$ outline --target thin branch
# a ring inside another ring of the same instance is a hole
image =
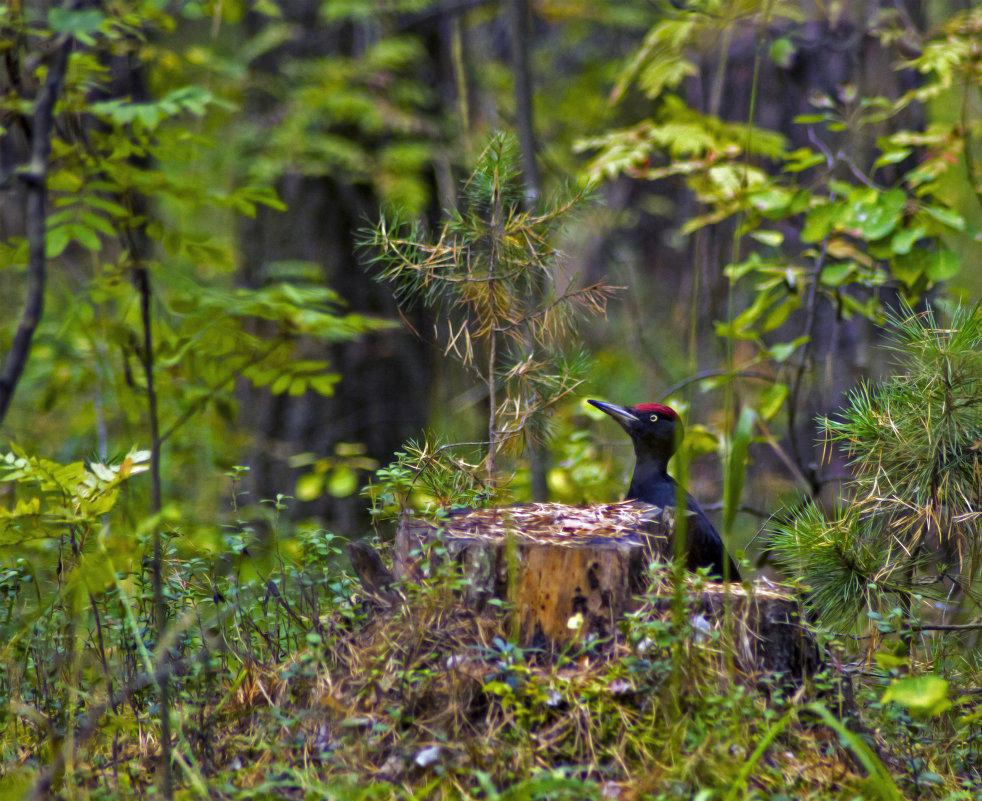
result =
[[[151,437],[151,486],[150,511],[152,515],[158,515],[162,508],[162,497],[160,467],[161,447],[157,398],[154,377],[154,359],[151,312],[151,291],[148,267],[140,261],[134,271],[134,280],[140,298],[141,318],[143,330],[143,342],[141,360],[145,376]],[[162,792],[165,799],[173,799],[172,753],[171,755],[169,652],[165,648],[161,654],[162,667],[159,684],[161,742],[161,776]],[[167,608],[163,593],[163,570],[162,539],[158,523],[154,530],[152,566],[153,597],[158,639],[164,640],[167,624]],[[139,255],[134,247],[133,256],[139,260]]]
[[[240,376],[245,369],[260,363],[267,358],[281,345],[277,340],[270,348],[266,349],[256,356],[252,357],[243,364],[230,371],[221,379],[209,388],[207,393],[197,399],[187,407],[183,413],[158,437],[161,445],[167,440],[182,426],[187,422],[221,390],[228,384]]]
[[[719,376],[726,376],[751,378],[764,381],[773,382],[776,380],[774,376],[759,372],[746,370],[720,370],[709,370],[700,372],[681,381],[665,390],[662,394],[660,399],[664,400],[674,393],[690,384],[710,377]]]
[[[556,298],[547,305],[534,312],[527,313],[520,318],[505,325],[492,326],[492,331],[500,333],[508,333],[546,315],[554,309],[563,305],[577,301],[594,304],[601,314],[605,314],[606,301],[616,292],[627,288],[606,285],[601,282],[597,282],[589,286],[567,292]]]
[[[74,39],[65,35],[60,40],[54,52],[44,84],[36,99],[32,128],[32,143],[30,163],[20,176],[26,187],[25,225],[29,252],[27,296],[17,331],[0,373],[0,423],[4,419],[28,358],[33,337],[43,313],[46,278],[46,231],[47,183],[55,105],[60,93]]]
[[[809,290],[806,321],[804,331],[805,340],[787,399],[788,417],[788,432],[792,456],[801,473],[806,477],[813,496],[818,494],[820,487],[814,466],[803,462],[796,424],[797,406],[803,378],[808,365],[817,315],[818,288],[825,263],[829,235],[826,235],[822,242],[812,275],[812,283]]]
[[[974,622],[976,623],[956,624],[914,624],[906,627],[908,631],[912,632],[925,631],[965,631],[982,630],[982,622]]]
[[[846,165],[857,180],[866,187],[874,189],[878,191],[885,191],[879,186],[872,180],[862,172],[852,159],[847,156],[843,151],[839,151],[836,155],[836,160]]]
[[[772,513],[744,504],[737,505],[737,512],[742,512],[766,519],[772,517]],[[724,508],[724,504],[720,502],[709,504],[701,504],[701,508],[705,511],[719,511]]]
[[[762,417],[758,417],[757,424],[763,433],[765,440],[772,450],[785,465],[793,476],[800,481],[804,489],[810,490],[811,486],[808,479],[801,471],[797,463],[786,453],[769,428],[766,421]]]

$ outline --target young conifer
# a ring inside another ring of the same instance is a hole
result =
[[[863,385],[851,393],[840,415],[820,421],[831,443],[841,447],[853,471],[841,504],[829,513],[810,503],[770,531],[770,544],[779,562],[808,586],[816,619],[828,625],[853,622],[865,612],[884,613],[900,608],[908,623],[945,601],[949,610],[956,601],[969,616],[980,615],[977,588],[982,574],[982,339],[982,308],[955,308],[948,326],[944,328],[933,311],[916,314],[906,305],[890,319],[894,330],[892,348],[900,373],[880,385]]]
[[[587,197],[584,189],[575,189],[537,209],[526,209],[517,149],[513,136],[496,134],[480,156],[475,170],[465,184],[457,207],[446,212],[446,220],[434,236],[429,236],[415,223],[384,219],[362,238],[379,279],[392,285],[395,298],[404,308],[422,302],[433,314],[445,354],[454,356],[482,385],[488,408],[485,472],[489,486],[495,485],[498,452],[507,447],[516,453],[529,438],[542,439],[545,413],[578,384],[583,358],[564,355],[562,341],[581,312],[603,314],[611,289],[600,282],[580,289],[566,272],[562,253],[556,249],[557,234]]]

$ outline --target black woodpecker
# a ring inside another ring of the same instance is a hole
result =
[[[638,500],[661,507],[675,507],[677,498],[677,484],[667,471],[667,465],[682,439],[682,426],[678,415],[672,408],[662,404],[648,403],[627,407],[589,399],[589,403],[614,418],[630,436],[635,450],[636,463],[625,500]],[[727,553],[719,534],[693,497],[686,492],[688,515],[686,528],[688,569],[709,568],[709,575],[718,580],[741,581],[738,569]],[[724,575],[724,564],[729,566]]]

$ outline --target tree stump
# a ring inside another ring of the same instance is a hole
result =
[[[673,555],[674,509],[664,509],[634,500],[620,503],[575,507],[558,504],[531,504],[453,512],[440,522],[407,515],[401,520],[396,534],[393,573],[396,580],[419,580],[427,569],[424,554],[433,562],[448,558],[460,566],[464,577],[462,602],[479,612],[493,598],[509,601],[517,617],[521,644],[554,648],[591,632],[604,638],[616,633],[619,619],[640,607],[639,596],[647,592],[647,602],[656,614],[671,614],[671,589],[652,587],[649,566],[654,562],[668,562]],[[800,624],[797,601],[776,590],[733,583],[726,585],[708,583],[686,592],[686,612],[693,620],[700,616],[708,626],[720,626],[728,603],[738,664],[747,672],[785,673],[795,676],[811,673],[821,663],[812,638]]]
[[[419,576],[419,556],[426,545],[439,543],[446,548],[447,556],[462,565],[466,579],[465,602],[480,611],[492,597],[511,601],[519,617],[523,643],[544,640],[554,644],[567,641],[576,632],[568,627],[571,617],[582,615],[582,629],[605,636],[613,632],[617,621],[635,606],[632,598],[646,589],[647,566],[654,559],[667,560],[671,540],[672,512],[635,501],[586,507],[572,507],[559,504],[531,504],[456,512],[439,522],[404,516],[396,534],[394,573],[398,579]]]

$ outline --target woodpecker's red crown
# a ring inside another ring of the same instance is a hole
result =
[[[666,405],[654,403],[644,403],[634,407],[635,410],[641,412],[653,412],[664,416],[673,420],[679,420],[679,415],[672,408]]]

